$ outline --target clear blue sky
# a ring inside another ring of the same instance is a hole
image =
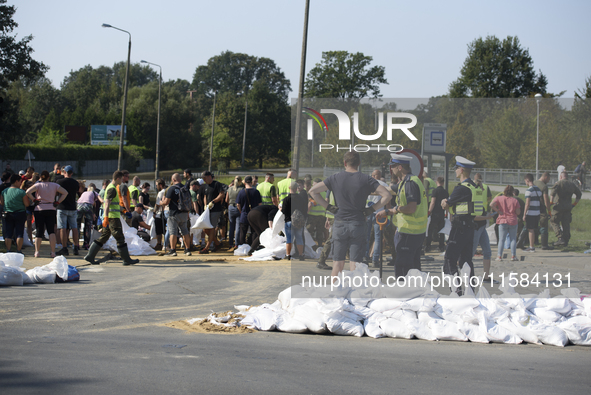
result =
[[[380,88],[384,97],[428,97],[446,94],[450,83],[457,78],[467,52],[467,44],[479,36],[494,35],[501,39],[510,35],[519,37],[522,47],[529,49],[536,71],[541,70],[549,80],[548,91],[556,93],[566,89],[565,97],[573,97],[575,90],[583,87],[585,79],[591,75],[590,25],[591,0],[505,1],[389,1],[311,0],[306,72],[320,61],[322,51],[345,50],[372,56],[375,64],[385,66],[388,83]],[[57,87],[70,72],[89,64],[95,67],[102,65],[112,66],[115,62],[125,60],[127,55],[127,35],[113,29],[100,28],[103,22],[130,31],[132,35],[132,63],[142,59],[162,65],[164,80],[181,78],[191,81],[196,67],[205,64],[209,58],[227,50],[272,58],[291,81],[293,91],[291,97],[297,96],[305,0],[206,1],[107,0],[96,2],[73,0],[8,0],[8,5],[15,5],[18,36],[33,35],[34,57],[51,67],[47,75]]]

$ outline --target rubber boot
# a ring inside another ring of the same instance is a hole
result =
[[[541,238],[542,250],[553,250],[554,248],[553,246],[549,246],[548,243],[548,233],[541,233],[540,236]]]
[[[118,246],[118,251],[120,255],[123,260],[123,265],[132,265],[137,263],[140,261],[137,259],[131,259],[128,249],[127,244],[122,244],[124,245]]]
[[[88,252],[84,259],[93,265],[98,265],[101,263],[99,263],[94,260],[97,254],[103,246],[96,241],[93,241],[93,242],[89,248]]]

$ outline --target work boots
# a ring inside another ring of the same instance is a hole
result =
[[[101,263],[99,263],[94,260],[97,254],[103,246],[103,245],[97,242],[98,241],[93,241],[93,242],[89,248],[88,252],[84,259],[93,265],[98,265]]]
[[[137,263],[140,261],[137,259],[131,259],[128,249],[127,244],[122,244],[124,245],[118,246],[118,251],[123,261],[123,265],[132,265]]]
[[[542,250],[553,250],[554,248],[553,246],[549,246],[548,243],[548,233],[541,233],[540,235],[542,247]]]

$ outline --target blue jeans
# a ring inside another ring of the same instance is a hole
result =
[[[483,254],[483,259],[490,259],[492,254],[489,237],[486,230],[486,226],[482,226],[481,228],[475,229],[474,234],[473,253],[473,257],[476,252],[479,243],[482,248]]]
[[[239,225],[240,211],[234,206],[230,204],[228,213],[230,225],[229,238],[229,245],[239,246],[239,235]]]
[[[166,230],[164,238],[164,244],[165,248],[168,247],[170,247],[170,235],[169,230],[167,225],[169,216],[169,211],[164,211],[164,217],[165,221],[164,226]],[[162,220],[162,218],[158,219],[161,220]]]
[[[296,229],[291,227],[291,221],[285,223],[284,232],[286,236],[286,242],[289,243],[293,243],[292,235],[294,239],[295,237],[295,245],[304,245],[304,228]]]
[[[516,256],[516,243],[517,229],[518,225],[499,224],[499,237],[497,257],[502,257],[504,246],[504,244],[507,234],[509,234],[511,251],[512,256]]]

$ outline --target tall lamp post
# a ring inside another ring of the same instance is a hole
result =
[[[161,96],[162,74],[162,69],[160,65],[143,60],[141,60],[141,63],[145,63],[159,67],[160,71],[159,78],[158,103],[157,127],[156,145],[155,164],[155,182],[159,177],[159,152],[160,130],[160,124],[161,102]]]
[[[539,125],[539,107],[542,97],[543,96],[539,93],[535,95],[535,97],[537,104],[537,128],[536,149],[536,179],[540,178],[539,177]]]
[[[128,53],[126,70],[124,88],[124,95],[122,113],[122,122],[120,134],[120,142],[118,162],[118,170],[121,170],[122,166],[123,147],[124,141],[125,128],[126,108],[127,97],[128,87],[128,78],[130,66],[131,40],[131,34],[127,31],[113,26],[108,24],[103,23],[102,26],[104,28],[111,28],[127,33],[129,36]]]
[[[210,149],[210,153],[208,170],[211,171],[212,165],[213,144],[214,133],[215,123],[215,115],[216,99],[217,91],[214,91],[213,116],[212,114],[212,129],[211,134]]]
[[[245,166],[245,143],[246,139],[247,123],[247,117],[248,101],[246,97],[245,110],[245,116],[244,127],[243,140],[242,155],[241,166],[244,170]]]

